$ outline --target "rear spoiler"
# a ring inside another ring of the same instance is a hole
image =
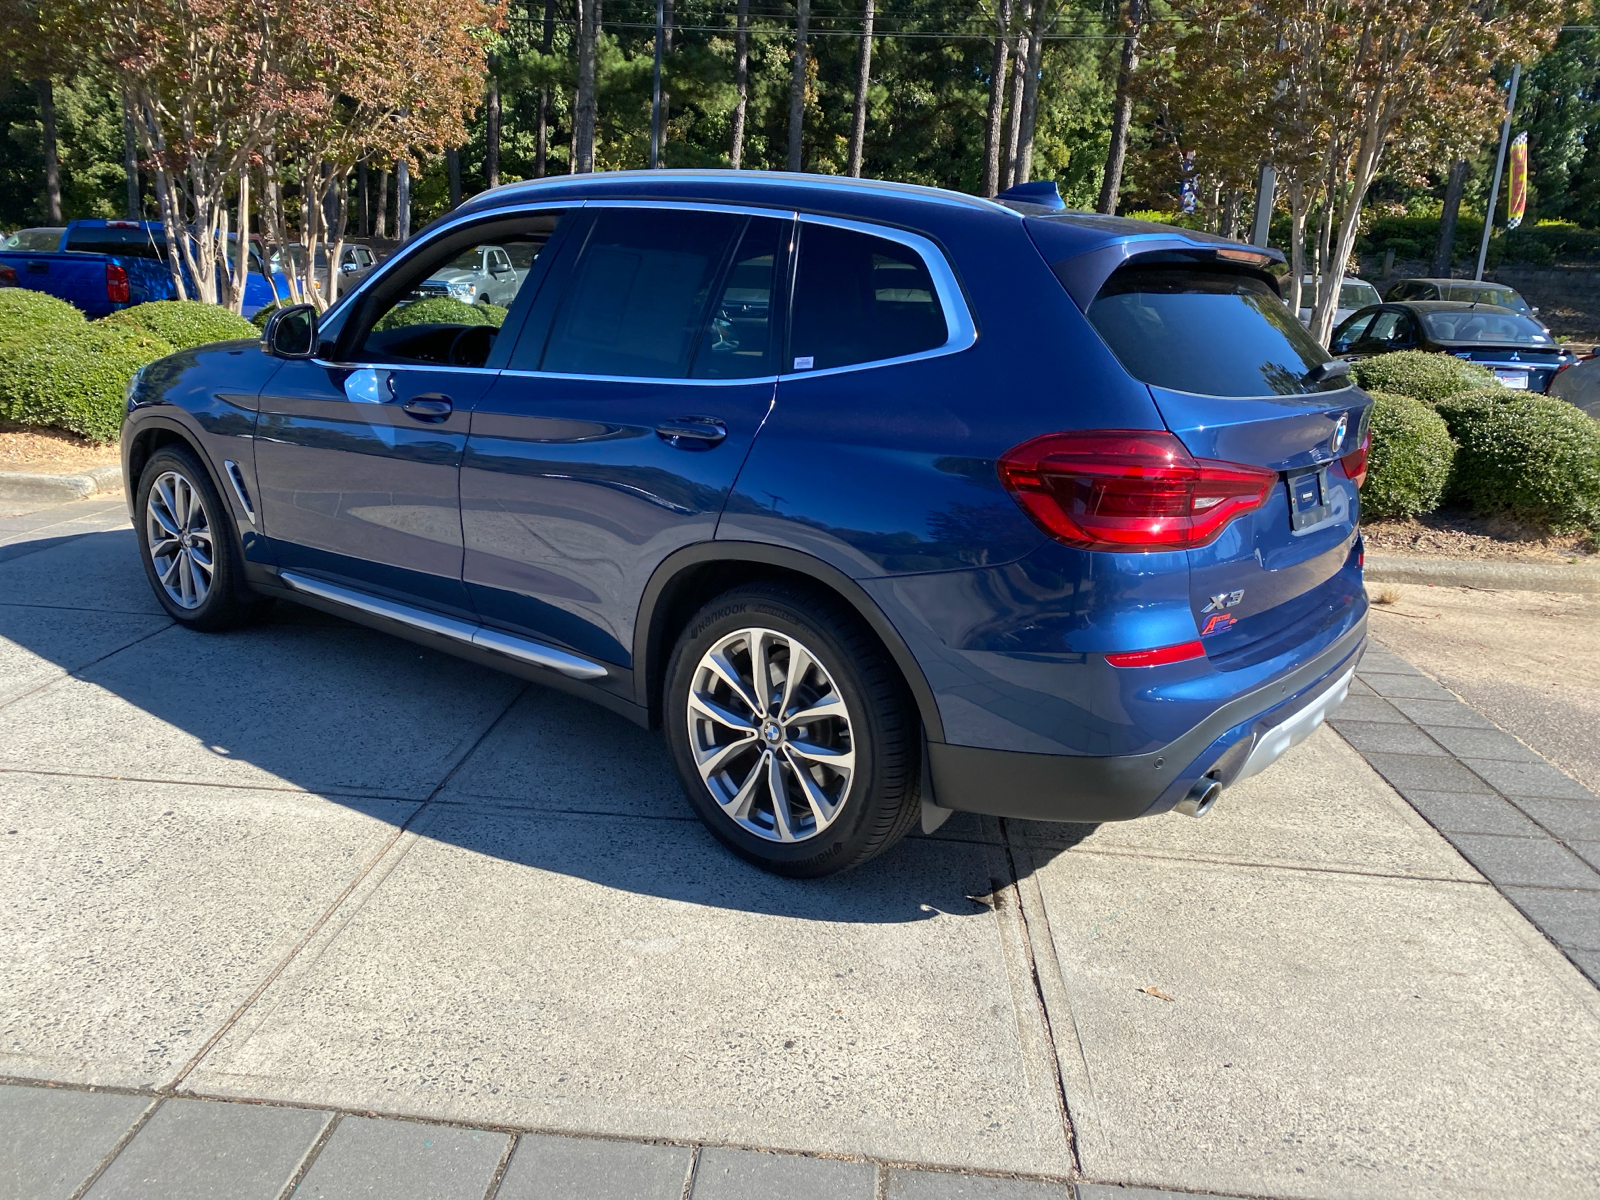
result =
[[[1156,256],[1184,258],[1200,263],[1225,264],[1250,270],[1277,289],[1277,281],[1269,267],[1284,262],[1284,255],[1279,251],[1220,240],[1213,242],[1167,233],[1154,233],[1132,237],[1049,265],[1081,311],[1086,311],[1108,278],[1116,271],[1133,260]]]

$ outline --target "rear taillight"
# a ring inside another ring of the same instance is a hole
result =
[[[17,278],[15,270],[8,266],[0,265],[0,286],[15,286],[17,282]]]
[[[1060,541],[1087,549],[1122,551],[1172,550],[1199,547],[1215,539],[1232,520],[1261,506],[1278,480],[1277,472],[1249,465],[1194,458],[1170,432],[1116,430],[1052,434],[1032,439],[1005,453],[998,464],[1000,478],[1015,500],[1042,529]]]
[[[1340,461],[1346,474],[1359,489],[1364,483],[1368,473],[1369,458],[1371,443],[1371,435],[1369,431],[1364,434],[1360,446],[1355,450],[1343,456]]]
[[[127,303],[130,298],[130,292],[127,274],[124,268],[114,263],[107,263],[106,268],[106,289],[108,302],[115,303]]]
[[[1191,642],[1150,650],[1108,653],[1104,656],[1111,666],[1125,668],[1163,665],[1204,657],[1205,651],[1202,641],[1196,640]]]

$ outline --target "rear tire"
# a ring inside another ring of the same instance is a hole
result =
[[[666,675],[664,724],[673,761],[692,806],[714,835],[738,855],[767,870],[791,877],[821,877],[854,867],[889,848],[912,828],[920,813],[920,727],[912,698],[892,660],[857,617],[825,593],[773,583],[736,588],[709,603],[690,621],[675,647]]]
[[[221,631],[255,620],[271,602],[249,594],[243,581],[242,559],[232,525],[233,517],[195,455],[185,447],[167,446],[154,453],[144,467],[136,490],[136,526],[141,560],[156,597],[170,616],[182,625],[201,631]]]

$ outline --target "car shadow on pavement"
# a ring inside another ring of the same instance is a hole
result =
[[[149,592],[129,530],[91,534],[0,565],[0,634],[39,682],[0,699],[10,736],[0,748],[0,767],[130,780],[215,785],[217,803],[241,806],[249,789],[302,790],[478,854],[623,890],[703,905],[841,922],[899,922],[984,913],[1011,867],[1000,823],[958,813],[931,837],[918,832],[860,869],[828,880],[783,880],[744,863],[720,845],[693,816],[659,736],[597,706],[291,603],[277,603],[259,625],[223,634],[198,634],[166,623]],[[1081,839],[1076,826],[1030,826],[1015,867],[1025,871]]]

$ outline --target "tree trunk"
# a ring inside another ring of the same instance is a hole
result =
[[[864,0],[864,27],[860,43],[857,66],[857,83],[847,173],[853,177],[861,176],[871,65],[872,43],[875,5],[874,0]]]
[[[736,170],[741,167],[748,99],[748,28],[749,0],[738,0],[736,12],[735,70],[737,98],[733,115],[730,154],[730,166]]]
[[[123,124],[123,158],[126,180],[127,207],[126,213],[127,219],[138,220],[142,218],[142,191],[139,171],[136,132],[125,94],[122,102]]]
[[[484,167],[487,187],[492,188],[499,186],[501,138],[501,100],[498,79],[491,73],[487,87],[485,107],[485,158]]]
[[[240,172],[238,187],[236,265],[230,307],[235,314],[241,315],[248,283],[249,267],[250,174],[247,168]]]
[[[659,165],[665,167],[665,149],[671,105],[671,93],[664,80],[660,98],[660,137],[658,145]],[[673,41],[674,7],[673,0],[663,0],[664,17],[662,47],[664,68],[663,75],[666,69],[665,65],[670,59]]]
[[[1012,54],[1010,94],[1006,119],[1006,139],[1001,171],[1000,187],[1003,192],[1019,181],[1015,178],[1018,165],[1020,128],[1026,69],[1029,50],[1028,32],[1025,27],[1019,29],[1016,47]],[[1031,5],[1028,0],[1019,0],[1017,17],[1020,27],[1031,23]]]
[[[539,90],[537,113],[537,133],[535,167],[535,176],[542,179],[547,173],[547,163],[549,132],[548,120],[550,92],[547,85]],[[555,19],[555,0],[546,0],[540,48],[541,54],[548,56],[552,47]]]
[[[411,219],[411,178],[408,160],[402,158],[396,160],[396,239],[403,244],[409,239]]]
[[[462,197],[462,181],[460,152],[458,147],[451,147],[446,149],[445,156],[446,160],[449,196],[449,206],[452,210],[460,205]]]
[[[387,218],[390,172],[385,169],[378,173],[379,178],[375,221],[373,229],[373,236],[378,239],[385,239],[387,232]]]
[[[1044,35],[1049,24],[1050,0],[1033,0],[1033,21],[1029,36],[1027,62],[1024,87],[1020,135],[1018,141],[1017,168],[1014,174],[1013,186],[1030,181],[1037,111],[1037,101]]]
[[[788,171],[801,172],[803,163],[803,150],[802,141],[806,75],[807,42],[811,0],[796,0],[797,22],[792,69],[788,138]]]
[[[1441,278],[1449,278],[1452,272],[1454,243],[1464,185],[1470,170],[1470,164],[1463,160],[1454,163],[1449,174],[1444,199],[1439,232],[1432,268],[1433,276]]]
[[[370,187],[370,173],[367,160],[363,158],[359,163],[357,169],[357,184],[359,195],[359,231],[361,237],[368,238],[371,234]]]
[[[1240,192],[1236,189],[1229,189],[1221,206],[1219,216],[1218,231],[1221,236],[1231,239],[1236,238],[1241,200]]]
[[[1288,307],[1297,316],[1302,306],[1302,283],[1306,270],[1306,260],[1304,239],[1308,210],[1304,188],[1299,179],[1293,179],[1287,185],[1286,194],[1291,216],[1290,237],[1290,272],[1285,299]]]
[[[47,224],[55,226],[63,224],[56,113],[52,81],[47,77],[35,81],[35,90],[41,120],[45,179],[44,195]]]
[[[1324,280],[1319,283],[1318,300],[1312,315],[1310,331],[1315,340],[1326,346],[1333,327],[1339,293],[1348,260],[1358,235],[1362,204],[1378,169],[1384,143],[1390,130],[1370,111],[1365,120],[1349,180],[1343,187],[1329,187],[1330,211],[1335,197],[1340,201],[1337,230]]]
[[[1009,29],[1011,21],[1012,0],[996,0],[995,18],[997,27],[991,66],[989,96],[985,127],[985,153],[982,183],[982,194],[990,198],[999,191],[1002,123],[1009,52]]]
[[[574,173],[588,173],[594,171],[594,156],[597,116],[596,75],[601,0],[577,0],[578,12],[577,100],[575,105],[573,167]]]
[[[1139,32],[1143,19],[1143,0],[1126,0],[1127,24],[1121,55],[1108,156],[1097,209],[1104,214],[1114,214],[1118,203],[1133,105],[1133,80],[1139,64]]]

